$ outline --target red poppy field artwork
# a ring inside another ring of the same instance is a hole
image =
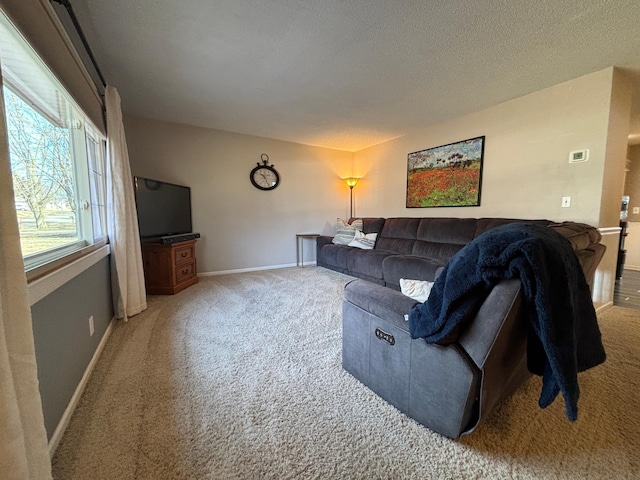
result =
[[[408,208],[419,207],[480,206],[480,197],[485,136],[475,138],[408,154],[407,175],[407,191],[406,204]]]

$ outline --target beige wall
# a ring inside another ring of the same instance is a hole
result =
[[[355,171],[364,177],[358,185],[359,215],[404,216],[433,216],[542,218],[583,221],[597,226],[613,226],[599,221],[611,99],[613,69],[607,69],[499,105],[485,110],[440,124],[422,128],[409,135],[355,153]],[[407,209],[405,205],[407,153],[482,135],[486,135],[481,207],[434,208]],[[584,148],[591,150],[588,163],[568,164],[569,151]],[[572,196],[571,208],[561,208],[562,196]],[[620,171],[618,191],[622,190]]]
[[[191,186],[194,229],[202,235],[197,244],[198,272],[221,272],[296,264],[295,233],[334,233],[336,217],[348,217],[349,189],[339,178],[352,175],[352,153],[307,146],[270,139],[126,116],[125,125],[133,174]],[[249,173],[265,152],[281,177],[281,185],[271,191],[260,191],[250,184]],[[313,250],[308,240],[305,244],[306,258],[311,261]]]
[[[600,227],[617,227],[620,196],[623,188],[630,95],[623,77],[614,68],[610,68],[450,121],[417,129],[409,135],[360,151],[355,154],[188,126],[127,117],[125,122],[134,174],[186,184],[193,188],[194,228],[204,236],[198,244],[199,272],[216,272],[293,264],[295,260],[295,233],[304,231],[332,233],[335,216],[348,217],[348,190],[338,178],[353,175],[363,178],[354,189],[355,216],[429,216],[546,218],[558,221],[574,220]],[[482,135],[486,135],[481,207],[409,209],[405,207],[407,153]],[[249,184],[248,175],[262,153],[267,153],[282,176],[282,185],[272,192],[260,192]],[[616,248],[609,247],[598,282],[604,290],[596,295],[605,304],[612,295],[612,279],[615,272]],[[591,151],[586,163],[569,164],[569,151],[585,148]],[[572,196],[571,208],[561,208],[562,196]],[[606,239],[607,244],[618,244],[615,232]]]

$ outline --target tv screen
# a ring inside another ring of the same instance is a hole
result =
[[[192,231],[190,188],[188,187],[136,176],[134,180],[135,197],[140,235],[143,239],[188,233]]]

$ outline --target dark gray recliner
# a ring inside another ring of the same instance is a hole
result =
[[[491,291],[480,307],[475,317],[461,333],[456,342],[446,346],[426,343],[424,339],[411,339],[405,315],[418,303],[393,288],[358,278],[347,284],[344,291],[342,356],[343,368],[387,401],[420,423],[445,436],[455,438],[472,432],[493,409],[497,403],[506,397],[531,376],[527,366],[527,339],[529,325],[523,307],[520,280],[501,280]],[[588,283],[592,285],[596,269],[605,251],[597,230],[587,225],[567,222],[561,224],[550,224],[548,228],[555,228],[571,242],[581,264]]]
[[[520,280],[505,280],[496,285],[478,312],[476,318],[456,343],[445,347],[410,338],[403,312],[408,312],[417,302],[392,289],[361,280],[355,280],[346,285],[343,306],[343,368],[401,411],[438,433],[453,438],[472,431],[500,400],[508,395],[531,375],[527,369],[526,360],[527,322],[521,312]]]

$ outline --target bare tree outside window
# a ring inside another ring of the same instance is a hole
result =
[[[78,237],[76,223],[76,200],[73,163],[70,151],[70,138],[69,129],[55,124],[9,89],[4,88],[5,106],[11,165],[16,203],[25,208],[17,208],[24,255],[44,250],[76,241]]]

